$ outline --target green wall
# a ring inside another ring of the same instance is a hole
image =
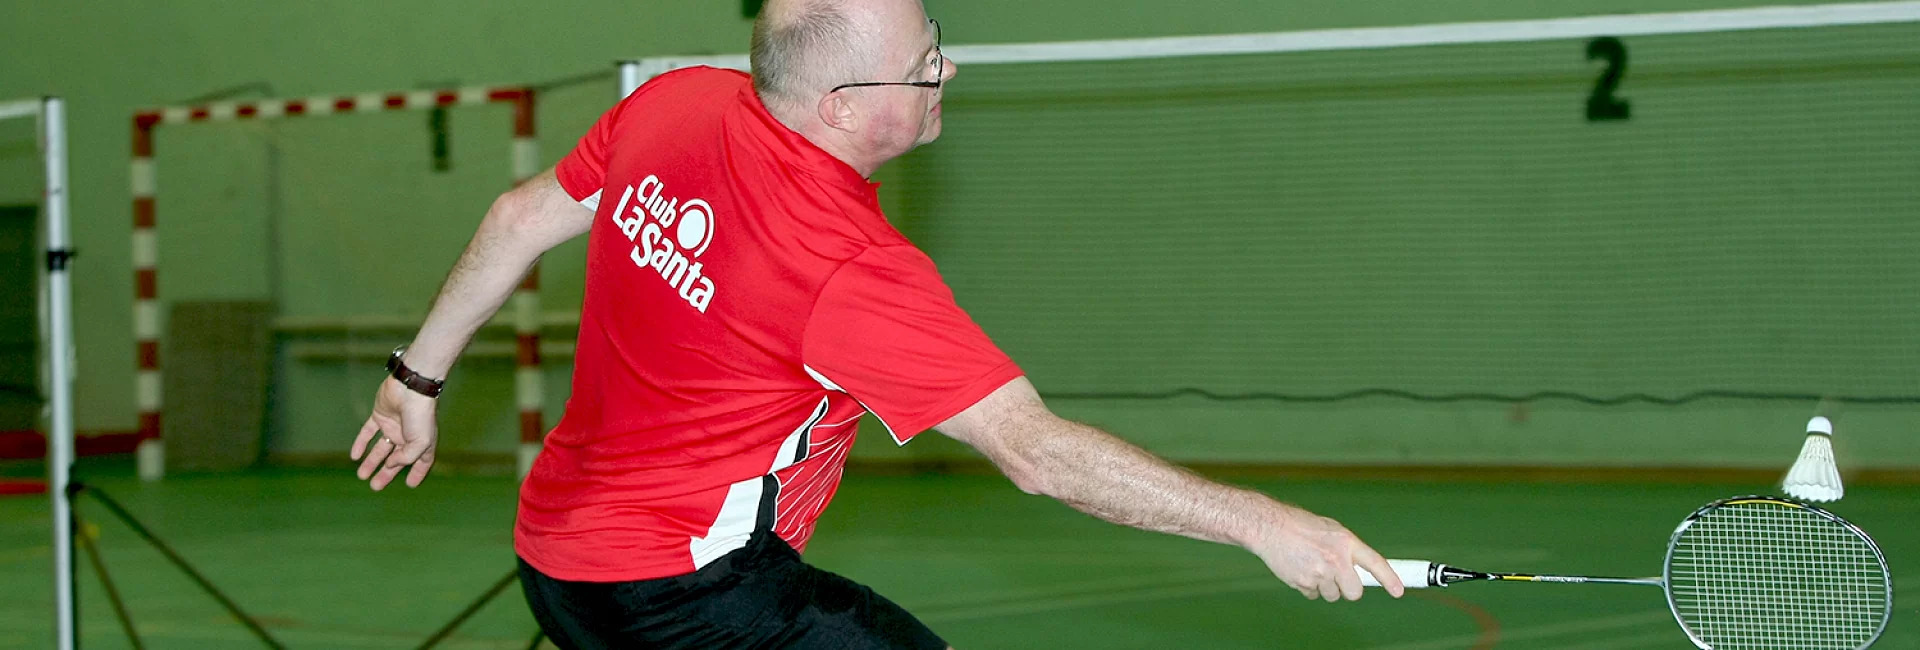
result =
[[[544,3],[537,8],[465,1],[247,3],[36,0],[0,8],[0,97],[63,94],[71,104],[79,359],[78,420],[81,430],[133,429],[127,154],[131,111],[249,85],[234,98],[385,91],[454,84],[535,83],[606,71],[616,57],[742,51],[749,27],[734,2]],[[500,108],[461,108],[452,113],[452,171],[431,172],[424,114],[349,116],[310,121],[162,127],[158,140],[162,296],[170,300],[277,299],[288,317],[418,316],[488,203],[507,184],[507,114]],[[1260,328],[1238,330],[1253,344],[1167,349],[1165,338],[1193,324],[1137,317],[1178,294],[1119,284],[1148,265],[1110,262],[1118,256],[1151,254],[1147,220],[1045,220],[1015,211],[979,212],[992,181],[1022,168],[998,163],[992,152],[1017,143],[1068,143],[1119,162],[1139,156],[1096,131],[1033,139],[1016,100],[997,101],[991,72],[962,63],[960,82],[949,93],[948,138],[881,173],[895,218],[938,259],[964,304],[1049,392],[1202,385],[1255,391],[1275,375],[1293,392],[1332,392],[1398,378],[1396,356],[1376,345],[1382,334],[1458,334],[1408,318],[1393,332],[1343,330],[1339,319],[1293,324],[1329,328],[1327,336],[1286,347]],[[1766,464],[1788,455],[1810,404],[1709,403],[1685,410],[1538,403],[1521,414],[1504,404],[1439,406],[1377,398],[1329,405],[1218,404],[1201,401],[1064,400],[1054,406],[1179,458],[1247,461]],[[1440,191],[1437,215],[1460,229],[1510,231],[1525,201],[1490,207],[1449,179],[1500,173],[1499,165],[1419,167],[1377,186],[1354,174],[1397,151],[1372,137],[1364,113],[1435,141],[1512,121],[1526,129],[1510,150],[1571,154],[1591,126],[1569,120],[1596,68],[1573,53],[1540,52],[1557,64],[1520,70],[1530,87],[1461,89],[1443,101],[1484,123],[1424,130],[1401,115],[1429,109],[1402,96],[1330,97],[1255,116],[1297,126],[1281,136],[1308,139],[1321,157],[1275,157],[1271,169],[1348,171],[1294,187],[1315,201],[1344,192],[1396,210],[1328,213],[1320,226],[1362,238],[1392,231],[1354,215],[1401,215],[1416,192]],[[1630,4],[1597,0],[1541,2],[1392,1],[1388,2],[1022,3],[991,1],[930,3],[952,44],[1266,31],[1731,7],[1755,3],[1675,0]],[[334,453],[360,422],[379,371],[375,357],[347,362],[302,358],[317,345],[391,346],[409,332],[361,326],[320,336],[289,336],[274,393],[273,449],[281,453]],[[484,357],[463,363],[441,412],[448,449],[503,453],[516,440],[508,360]],[[556,161],[613,97],[613,80],[557,87],[541,97],[542,163]],[[1849,411],[1875,463],[1911,465],[1920,457],[1904,428],[1911,409],[1883,407]],[[550,312],[578,306],[580,246],[555,250],[546,263],[544,303]],[[0,141],[0,204],[31,202],[38,193],[29,147]],[[1319,295],[1295,278],[1273,288],[1277,312],[1291,300],[1363,301],[1398,289],[1361,284]],[[1881,241],[1899,250],[1917,203],[1910,194],[1851,214],[1855,220],[1892,219]],[[1663,85],[1630,73],[1626,94],[1645,111],[1690,92],[1683,70]],[[1761,207],[1812,204],[1775,200],[1801,188],[1786,177],[1715,189]],[[1872,390],[1912,394],[1911,345],[1887,354]],[[1644,201],[1687,195],[1682,184],[1705,181],[1654,164],[1643,168]],[[1692,122],[1635,122],[1640,145],[1698,137],[1705,113]],[[1554,339],[1524,326],[1465,336],[1460,354],[1499,348],[1502,336],[1538,336],[1513,349],[1538,348]],[[945,456],[957,446],[937,439],[894,451],[869,434],[861,454]],[[1297,361],[1302,351],[1360,351],[1348,375]],[[1038,242],[1075,242],[1054,266],[1019,266]],[[1896,275],[1851,297],[1912,302]],[[564,367],[548,372],[549,425],[567,393]],[[1774,126],[1812,129],[1848,116],[1794,113]],[[1911,120],[1897,137],[1857,130],[1841,142],[1912,142]],[[1421,60],[1393,61],[1417,83],[1455,84],[1455,76],[1420,76]],[[1700,152],[1692,164],[1703,167],[1751,158],[1740,151]],[[1433,270],[1399,258],[1377,258],[1391,273],[1418,275]],[[1115,374],[1131,368],[1177,368],[1203,354],[1187,375]],[[1554,361],[1590,365],[1608,353],[1597,347]],[[1487,391],[1536,386],[1521,371]],[[1488,367],[1536,368],[1555,364],[1516,357]],[[1414,370],[1438,377],[1448,358],[1426,358]],[[1478,160],[1471,150],[1441,148],[1422,155]],[[1226,281],[1215,292],[1257,292],[1253,281]],[[1763,85],[1719,90],[1779,99]],[[1228,231],[1285,243],[1284,231]],[[1528,314],[1536,326],[1567,326],[1552,314]],[[1492,271],[1486,287],[1522,291]],[[1740,134],[1721,134],[1700,146],[1742,142]],[[1595,380],[1596,393],[1638,384]],[[1113,360],[1141,350],[1159,351],[1124,365]],[[1910,157],[1891,169],[1914,179]],[[1505,169],[1521,179],[1537,161]],[[1309,80],[1280,78],[1270,83],[1296,88]],[[1639,155],[1623,150],[1604,167]],[[1636,258],[1597,258],[1634,267]],[[1618,327],[1588,323],[1601,336]]]
[[[1715,464],[1773,466],[1792,456],[1804,421],[1828,400],[1917,394],[1920,204],[1920,25],[1628,38],[1629,69],[1618,95],[1632,101],[1632,120],[1589,122],[1583,110],[1601,66],[1586,59],[1587,40],[1086,65],[972,67],[948,101],[945,140],[904,160],[913,179],[914,235],[939,258],[959,298],[1033,376],[1060,412],[1097,422],[1182,458],[1236,461]],[[1837,421],[1863,462],[1912,462],[1914,405],[1853,408]],[[1781,397],[1600,408],[1567,398],[1444,401],[1460,394],[1529,395],[1548,390],[1602,401],[1638,393],[1670,399],[1706,390]],[[1263,399],[1129,398],[1186,388]],[[1318,404],[1322,396],[1389,390],[1430,398],[1374,397]]]

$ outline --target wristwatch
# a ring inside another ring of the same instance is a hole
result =
[[[410,390],[430,398],[437,398],[443,389],[445,383],[445,379],[437,380],[428,378],[416,372],[404,364],[402,358],[407,346],[401,345],[393,350],[386,364],[387,369],[392,377],[400,382]]]

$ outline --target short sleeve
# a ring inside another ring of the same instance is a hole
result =
[[[569,153],[556,165],[556,175],[560,185],[569,196],[591,210],[597,211],[606,177],[613,142],[622,125],[622,121],[637,112],[628,109],[664,87],[705,68],[688,68],[654,77],[603,114]]]
[[[899,444],[959,413],[1023,373],[956,303],[931,260],[912,246],[875,247],[842,265],[822,288],[804,335],[802,358],[808,372],[829,388],[846,392],[881,420]]]
[[[610,145],[616,126],[628,103],[641,93],[637,90],[633,95],[617,104],[603,115],[580,140],[574,149],[556,165],[556,176],[559,183],[569,196],[588,208],[597,211],[600,195],[605,184]]]

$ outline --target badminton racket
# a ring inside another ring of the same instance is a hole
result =
[[[1669,540],[1662,576],[1637,578],[1478,572],[1423,560],[1389,560],[1390,565],[1408,588],[1440,587],[1470,581],[1631,584],[1662,587],[1673,616],[1697,648],[1716,650],[1791,648],[1850,650],[1870,647],[1881,635],[1892,611],[1893,587],[1885,559],[1877,544],[1858,527],[1823,509],[1796,501],[1751,495],[1720,500],[1701,507],[1680,523]],[[1365,586],[1380,586],[1368,571],[1356,568]]]

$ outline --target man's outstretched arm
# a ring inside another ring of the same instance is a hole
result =
[[[405,365],[428,378],[443,379],[478,329],[500,309],[532,266],[546,251],[589,230],[594,214],[565,193],[551,168],[500,196],[490,208],[467,247],[447,277],[422,326],[405,355]],[[433,465],[436,441],[435,400],[414,392],[390,377],[379,386],[373,411],[352,445],[351,458],[362,461],[358,475],[376,490],[383,489],[403,468],[412,465],[406,483],[417,487]],[[375,433],[384,433],[383,441],[368,449]]]
[[[1032,385],[1023,377],[1008,383],[935,429],[969,444],[989,458],[1023,491],[1052,497],[1086,513],[1117,524],[1241,546],[1259,556],[1277,576],[1309,598],[1358,599],[1363,591],[1353,567],[1361,566],[1380,578],[1396,598],[1403,588],[1383,558],[1336,522],[1253,491],[1219,484],[1170,463],[1098,429],[1059,418],[1046,408]]]

